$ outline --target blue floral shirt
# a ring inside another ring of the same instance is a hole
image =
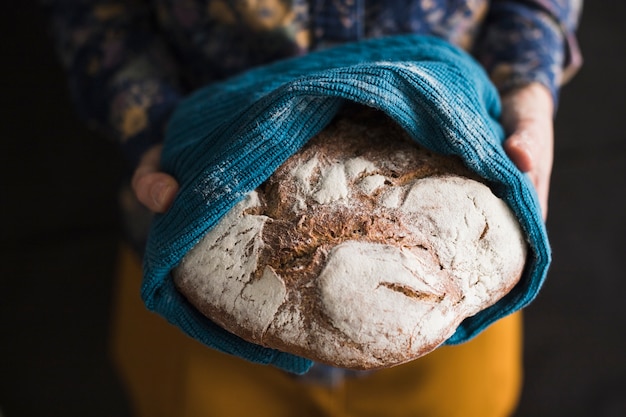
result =
[[[483,65],[501,92],[532,82],[540,82],[548,87],[556,100],[559,88],[580,66],[581,58],[574,36],[583,0],[206,0],[42,0],[49,14],[60,54],[69,74],[71,86],[78,108],[85,120],[121,143],[133,167],[148,147],[161,141],[169,116],[181,97],[204,84],[223,79],[255,66],[344,42],[403,33],[419,33],[439,36],[472,52]]]

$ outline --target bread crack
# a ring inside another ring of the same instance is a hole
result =
[[[384,287],[392,291],[400,293],[408,297],[413,299],[426,301],[433,302],[438,302],[442,301],[445,297],[445,295],[440,295],[418,291],[406,285],[384,281],[378,284],[377,288]]]
[[[485,238],[489,230],[489,224],[486,222],[482,232],[481,233],[480,237],[479,235],[479,240],[481,240]]]

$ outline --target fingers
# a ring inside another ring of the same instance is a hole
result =
[[[522,130],[511,135],[504,143],[504,148],[508,156],[521,171],[527,173],[533,170],[534,166],[534,162],[532,150],[532,137],[530,133]]]
[[[159,145],[146,152],[142,159],[133,176],[131,183],[134,192],[138,200],[150,210],[156,213],[162,213],[168,210],[172,203],[178,191],[179,187],[177,181],[171,176],[165,173],[159,171],[160,167],[160,158],[162,147]]]
[[[552,98],[544,87],[532,84],[526,87],[512,92],[503,99],[503,109],[502,122],[508,136],[503,145],[507,154],[512,161],[520,170],[528,175],[536,190],[542,210],[543,219],[547,217],[547,211],[549,188],[553,159],[553,115]]]
[[[542,213],[544,220],[546,219],[548,202],[549,188],[553,157],[552,142],[552,131],[551,127],[547,127],[540,123],[537,123],[525,129],[522,127],[511,135],[504,143],[504,148],[507,154],[512,161],[520,170],[528,175],[535,188],[542,209]]]

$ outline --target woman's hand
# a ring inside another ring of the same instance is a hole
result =
[[[504,148],[510,158],[521,171],[527,173],[536,189],[541,207],[544,220],[546,219],[548,206],[548,198],[553,159],[553,148],[554,144],[553,121],[554,104],[551,94],[547,88],[537,83],[533,83],[507,93],[502,98],[502,115],[501,122],[505,130],[507,137],[504,143]]]
[[[162,213],[168,210],[174,199],[179,188],[178,182],[171,176],[160,171],[160,158],[162,149],[162,145],[158,145],[148,150],[142,158],[132,178],[131,184],[137,199],[151,211],[157,213]]]

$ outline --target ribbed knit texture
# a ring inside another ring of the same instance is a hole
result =
[[[223,82],[205,87],[183,101],[171,119],[163,153],[163,168],[180,181],[180,192],[167,214],[156,216],[148,241],[145,258],[142,296],[148,308],[157,312],[191,336],[211,347],[258,363],[268,363],[295,373],[304,373],[312,365],[309,360],[246,342],[219,327],[203,316],[180,295],[173,285],[170,272],[190,249],[244,196],[262,183],[288,158],[328,124],[343,103],[349,100],[382,110],[394,119],[420,144],[438,153],[459,155],[469,167],[490,182],[495,193],[507,202],[519,219],[531,247],[522,281],[497,304],[464,321],[447,343],[452,344],[467,341],[496,320],[523,307],[535,297],[543,282],[550,262],[550,250],[537,199],[530,181],[509,160],[502,148],[503,132],[498,122],[500,103],[495,89],[480,66],[466,53],[437,38],[409,35],[378,39],[343,45],[253,70]]]

